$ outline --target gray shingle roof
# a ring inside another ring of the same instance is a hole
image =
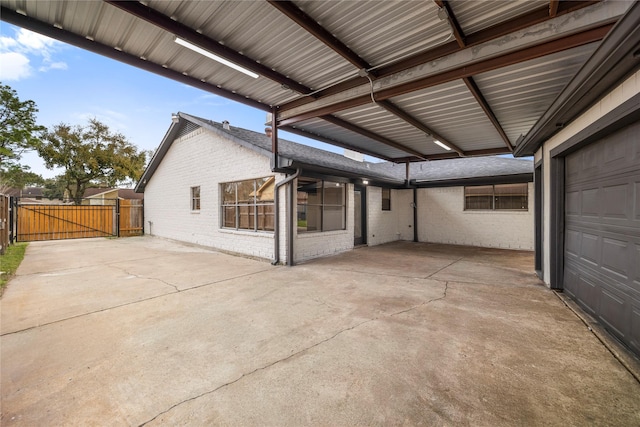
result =
[[[357,176],[371,180],[385,182],[389,184],[402,185],[405,179],[406,169],[404,165],[387,162],[360,162],[341,155],[279,138],[278,143],[279,156],[292,160],[293,166],[312,167],[330,174],[349,177]],[[451,181],[475,178],[529,174],[533,174],[533,161],[500,157],[474,157],[413,163],[410,167],[410,179],[420,182]],[[182,127],[192,123],[205,128],[267,157],[271,157],[271,138],[265,134],[233,126],[226,130],[221,123],[182,113],[178,113],[180,124],[174,123],[167,133],[160,146],[156,155],[149,165],[136,189],[138,191],[143,190],[146,182],[150,178]]]

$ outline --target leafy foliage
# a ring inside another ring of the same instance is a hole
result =
[[[5,187],[12,188],[22,189],[29,186],[38,186],[43,185],[45,181],[42,176],[30,171],[29,167],[16,164],[11,164],[0,170],[0,184]]]
[[[91,183],[100,182],[110,186],[114,186],[128,178],[138,180],[143,173],[145,162],[145,153],[138,151],[137,147],[129,142],[123,134],[111,132],[107,126],[96,119],[90,119],[87,126],[72,126],[62,123],[56,126],[45,134],[44,139],[38,149],[39,156],[45,161],[46,168],[60,167],[65,169],[65,173],[60,177],[71,197],[78,205],[86,189]]]
[[[34,101],[29,100],[21,102],[15,90],[8,86],[0,84],[0,169],[6,171],[11,166],[17,164],[24,152],[31,150],[36,149],[40,141],[41,134],[47,129],[36,124],[36,114],[38,110]]]

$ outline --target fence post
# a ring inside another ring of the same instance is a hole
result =
[[[120,237],[120,199],[118,198],[116,198],[116,230],[117,228],[116,236],[119,237]]]

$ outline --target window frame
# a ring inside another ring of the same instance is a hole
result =
[[[389,188],[382,188],[382,192],[381,209],[383,211],[390,211],[392,210],[391,199],[391,189]],[[386,199],[385,196],[385,190],[388,194],[388,196]],[[387,201],[387,204],[385,204],[385,201]]]
[[[197,185],[199,186],[191,186],[190,189],[190,196],[191,201],[190,208],[191,212],[200,212],[201,208],[201,186]]]
[[[518,183],[489,184],[483,185],[464,186],[463,193],[463,201],[464,211],[474,212],[481,211],[496,211],[519,212],[529,212],[529,183],[516,182]],[[471,189],[480,190],[491,187],[491,193],[483,194],[476,193],[475,196],[477,198],[475,203],[482,203],[481,197],[488,198],[485,202],[490,200],[491,206],[489,207],[470,207],[470,198],[474,196],[473,192],[467,191]],[[521,208],[508,207],[508,208],[501,207],[498,198],[506,198],[509,197],[524,197],[523,207]],[[509,186],[521,186],[524,188],[525,192],[511,196],[507,193],[496,191],[496,187],[500,188]]]
[[[260,201],[257,196],[259,189],[270,184],[275,188],[275,175],[242,180],[223,182],[219,183],[220,193],[220,218],[219,225],[221,229],[238,231],[274,233],[275,207],[275,202],[272,197],[270,200]],[[249,202],[239,201],[239,184],[247,183],[252,182],[253,190],[249,192]],[[233,188],[233,201],[227,201],[225,196],[228,195],[227,188],[230,184]],[[227,225],[228,219],[227,213],[231,208],[233,211],[233,225]],[[252,223],[252,228],[247,225]],[[271,216],[271,221],[267,220]],[[242,226],[245,222],[247,226]],[[242,220],[246,217],[246,221]]]
[[[319,208],[319,229],[311,230],[305,230],[298,226],[297,229],[298,234],[324,233],[347,230],[347,197],[348,187],[346,183],[342,182],[330,181],[319,178],[307,177],[301,177],[297,179],[296,192],[296,223],[300,225],[300,213],[304,211],[305,215],[304,222],[308,221],[309,207]],[[320,203],[309,203],[308,198],[306,203],[300,203],[299,189],[301,179],[315,184],[320,191]],[[341,211],[341,228],[336,228],[326,229],[327,223],[327,217],[326,213],[330,210],[336,210],[336,208]],[[340,203],[332,203],[327,200],[327,190],[336,187],[341,188],[341,198]]]

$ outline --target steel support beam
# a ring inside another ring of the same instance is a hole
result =
[[[372,151],[359,147],[354,146],[344,142],[328,138],[302,129],[291,126],[284,126],[279,128],[280,130],[292,133],[301,136],[320,141],[325,143],[343,148],[384,160],[391,162],[395,162],[394,158],[386,157]]]
[[[448,1],[444,0],[435,0],[436,5],[441,9],[444,10],[447,16],[447,19],[452,30],[453,35],[457,42],[459,47],[463,48],[466,47],[466,38],[462,29]]]
[[[377,104],[381,107],[418,129],[427,134],[432,136],[453,150],[461,156],[465,156],[463,150],[440,135],[409,114],[404,111],[388,100],[377,102]]]
[[[326,29],[319,24],[312,18],[300,9],[292,2],[288,0],[267,0],[270,4],[292,20],[301,27],[352,64],[359,69],[368,69],[372,66],[354,52],[340,40],[334,36]]]
[[[519,17],[466,36],[465,41],[468,48],[485,43],[552,19],[549,15],[549,7],[544,7]],[[376,69],[377,78],[384,78],[436,60],[463,50],[455,40],[436,47],[384,67]],[[315,98],[320,99],[350,90],[362,85],[368,80],[359,77],[355,77],[352,79],[327,88],[315,94]],[[569,1],[560,3],[556,17],[593,5],[600,1]],[[289,110],[315,101],[307,96],[281,105],[282,109]]]
[[[566,50],[600,40],[606,35],[613,26],[612,22],[586,31],[558,38],[535,45],[497,55],[471,63],[463,61],[457,66],[413,80],[409,80],[390,86],[396,81],[390,78],[386,83],[384,79],[379,79],[386,87],[375,92],[375,98],[378,102],[419,90],[493,70]],[[345,96],[336,96],[335,100],[322,99],[315,101],[309,106],[300,107],[301,111],[289,111],[282,107],[279,114],[278,122],[280,126],[292,124],[312,118],[323,116],[347,109],[364,105],[371,102],[370,88],[363,86],[359,92],[363,93],[344,100]]]
[[[418,151],[398,143],[392,140],[377,134],[373,132],[355,125],[337,117],[329,115],[322,115],[320,118],[328,122],[346,129],[355,133],[357,133],[368,138],[415,156],[420,159],[424,159],[424,155]]]
[[[138,57],[115,49],[111,47],[89,39],[66,30],[57,28],[47,23],[25,16],[5,7],[0,7],[0,19],[9,23],[60,41],[141,69],[226,98],[267,112],[271,111],[271,106],[232,92],[183,74],[179,72],[165,68],[160,65],[144,60]]]
[[[222,57],[232,62],[302,94],[310,94],[312,90],[292,79],[287,77],[256,61],[226,46],[211,38],[199,33],[195,30],[137,1],[125,1],[103,0],[107,3],[138,18],[146,21],[162,29],[194,44],[206,50]]]
[[[464,77],[463,80],[467,87],[483,110],[505,143],[508,149],[512,152],[514,148],[505,132],[491,108],[481,92],[475,81],[472,77]]]

